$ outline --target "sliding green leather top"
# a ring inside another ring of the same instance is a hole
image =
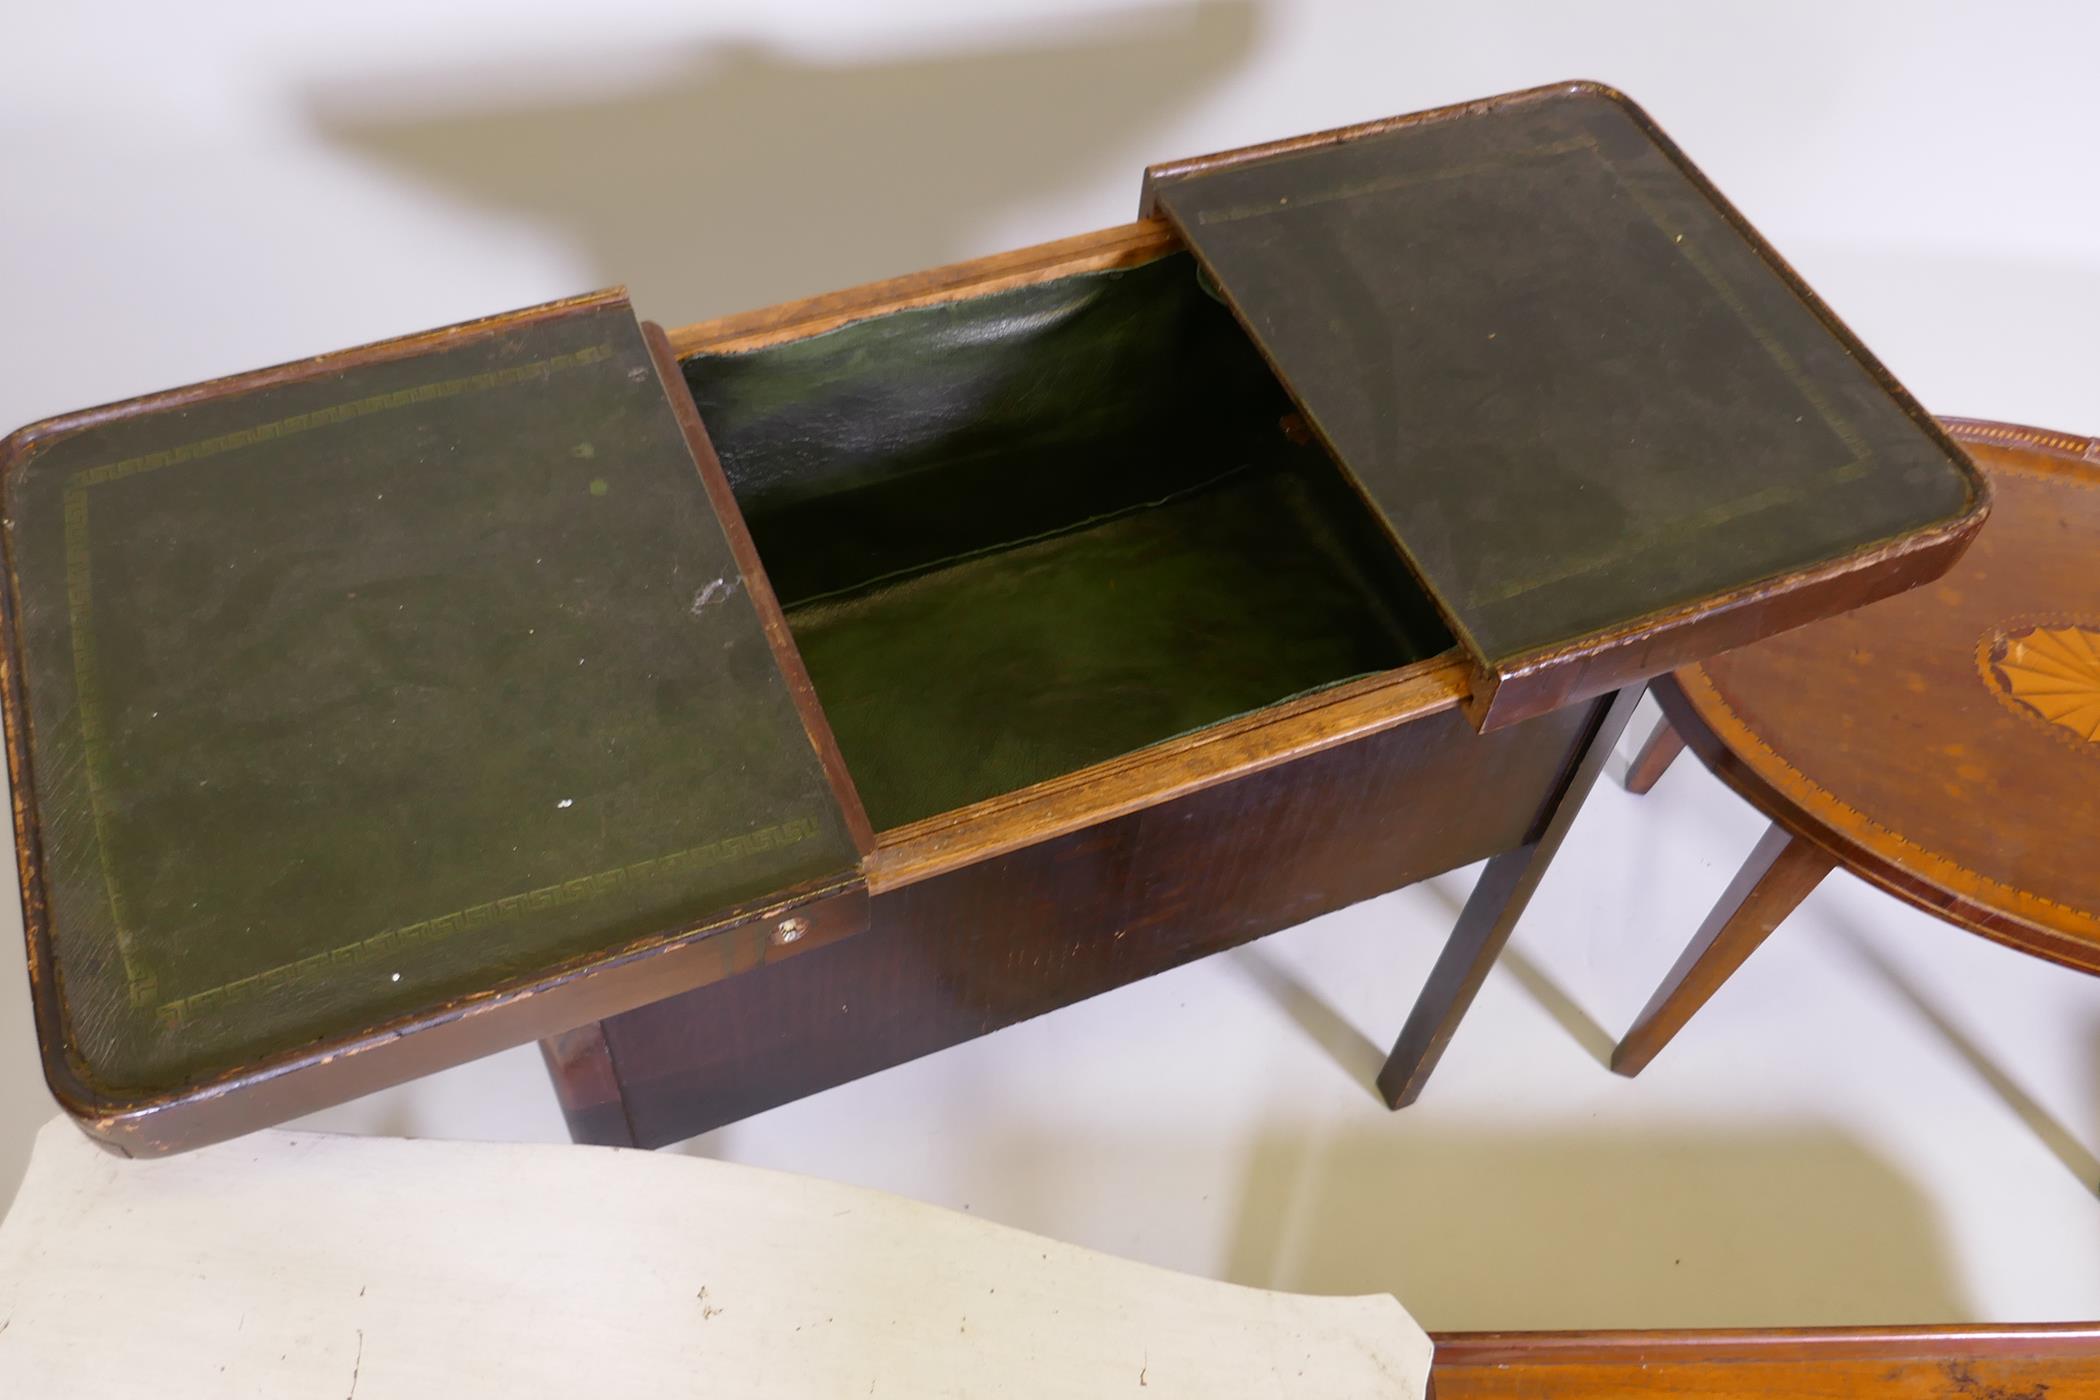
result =
[[[1377,509],[1462,641],[1490,671],[1974,516],[1983,495],[1971,468],[1836,323],[1821,312],[1665,139],[1616,93],[1576,84],[1155,171],[1152,204],[1178,227],[1320,434]],[[1649,672],[1692,658],[1653,657]]]
[[[626,303],[603,300],[465,335],[434,338],[421,352],[111,417],[18,455],[6,477],[9,598],[19,661],[14,728],[26,734],[35,880],[68,1056],[89,1090],[119,1098],[194,1081],[671,934],[786,890],[850,880],[858,859]]]

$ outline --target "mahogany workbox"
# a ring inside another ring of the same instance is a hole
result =
[[[223,1138],[506,1047],[541,1040],[578,1138],[648,1146],[676,1140],[1455,867],[1490,860],[1379,1081],[1395,1104],[1420,1091],[1650,675],[1926,581],[1950,566],[1985,515],[1986,491],[1965,457],[1640,110],[1609,88],[1572,83],[1152,168],[1136,224],[664,333],[606,292],[46,421],[5,443],[5,717],[34,1004],[49,1083],[85,1129],[121,1152],[153,1155]]]

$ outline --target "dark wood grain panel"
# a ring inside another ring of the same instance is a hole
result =
[[[882,893],[873,899],[867,933],[708,991],[678,997],[609,1020],[604,1028],[637,1142],[658,1146],[960,1042],[1520,844],[1590,717],[1584,706],[1484,737],[1452,709],[1101,824]],[[571,1128],[588,1141],[593,1119],[571,1109]]]

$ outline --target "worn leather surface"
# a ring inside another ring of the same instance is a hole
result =
[[[891,314],[796,343],[686,361],[686,373],[872,821],[888,828],[996,795],[1306,691],[1446,650],[1450,638],[1326,455],[1284,432],[1291,405],[1225,310],[1203,293],[1184,254],[1122,272],[1085,275],[963,302]]]
[[[1969,466],[1865,364],[1861,348],[1811,306],[1619,96],[1578,87],[1501,99],[1280,155],[1159,177],[1153,196],[1218,280],[1328,443],[1372,498],[1462,637],[1489,668],[1813,567],[1969,515],[1981,494]]]
[[[629,311],[612,303],[423,354],[114,420],[68,437],[16,464],[5,481],[12,602],[26,683],[35,844],[67,1047],[90,1085],[115,1094],[174,1086],[653,934],[683,930],[786,886],[851,876],[856,856]]]

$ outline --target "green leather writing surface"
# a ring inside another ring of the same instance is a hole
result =
[[[348,368],[91,424],[17,459],[6,481],[7,545],[50,954],[72,1060],[94,1090],[120,1096],[166,1089],[715,920],[778,892],[850,880],[858,860],[626,303],[602,301]]]
[[[1378,510],[1454,629],[1490,671],[1965,517],[1981,499],[1970,468],[1863,362],[1858,346],[1818,312],[1617,95],[1577,86],[1405,120],[1266,155],[1160,171],[1151,198],[1181,231],[1318,431]]]

